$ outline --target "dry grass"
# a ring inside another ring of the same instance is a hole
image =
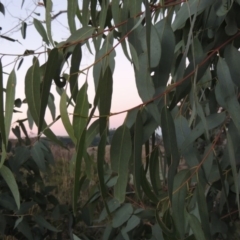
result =
[[[55,165],[51,167],[50,173],[46,174],[45,181],[47,185],[52,185],[56,186],[54,194],[57,199],[58,199],[60,203],[64,204],[65,203],[71,203],[72,199],[72,195],[74,179],[74,167],[71,160],[75,152],[74,148],[67,150],[60,147],[56,145],[52,145],[51,148],[55,161]],[[88,152],[91,157],[95,162],[97,158],[97,147],[88,147]],[[110,146],[106,146],[105,154],[105,158],[106,162],[110,163]],[[179,171],[188,167],[183,159],[179,166]],[[143,163],[145,163],[146,157],[145,149],[143,146],[142,151],[142,157]],[[92,182],[97,181],[97,175],[92,176]],[[164,149],[162,145],[160,145],[160,151],[164,154]],[[86,165],[83,161],[83,167]]]

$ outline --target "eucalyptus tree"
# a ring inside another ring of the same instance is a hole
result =
[[[25,81],[25,101],[28,105],[28,122],[37,124],[39,136],[43,133],[52,141],[64,147],[45,120],[45,114],[51,92],[51,86],[54,81],[61,97],[59,108],[60,114],[53,122],[62,121],[63,125],[76,147],[75,164],[75,176],[72,207],[72,211],[68,212],[70,226],[69,233],[72,240],[72,228],[80,221],[97,226],[104,224],[103,239],[221,239],[240,238],[236,231],[240,212],[239,199],[240,108],[239,104],[240,70],[239,66],[240,58],[239,48],[240,0],[225,0],[221,1],[207,0],[159,0],[155,1],[141,0],[85,0],[80,3],[75,0],[68,0],[66,12],[70,35],[64,42],[59,42],[52,35],[52,0],[46,0],[43,4],[45,9],[45,20],[42,22],[29,16],[48,49],[46,63],[40,64],[38,58],[43,52],[30,51],[22,55],[21,59],[32,56],[32,63],[26,72]],[[45,163],[50,159],[49,150],[40,140],[27,148],[29,141],[25,125],[26,119],[19,120],[19,127],[13,130],[20,140],[20,129],[26,136],[27,142],[22,141],[22,148],[16,151],[15,158],[25,157],[18,167],[13,167],[12,158],[7,149],[12,114],[19,101],[14,100],[16,77],[15,67],[9,75],[7,86],[3,87],[1,67],[0,106],[0,127],[2,144],[1,155],[1,169],[2,181],[7,184],[12,193],[7,197],[15,200],[14,214],[19,217],[15,223],[19,231],[29,239],[33,237],[32,221],[51,232],[60,231],[51,225],[40,215],[35,214],[31,220],[20,211],[27,202],[21,201],[21,191],[17,173],[26,160],[31,159],[41,171],[45,171]],[[111,142],[110,163],[105,162],[105,148],[108,143],[109,118],[121,113],[111,113],[111,105],[113,94],[113,77],[115,66],[119,63],[115,60],[117,48],[121,48],[126,58],[132,65],[135,76],[136,89],[142,101],[140,105],[124,110],[127,114],[123,123],[117,129]],[[87,150],[96,134],[101,138],[97,149],[96,170]],[[83,46],[96,57],[94,62],[86,68],[81,67]],[[95,99],[90,103],[88,97],[88,71],[92,69],[95,88]],[[164,151],[155,140],[155,130],[161,126]],[[86,202],[81,201],[82,187],[87,184],[91,190]],[[101,200],[102,211],[97,218],[94,214],[96,205]],[[92,187],[91,182],[93,168],[97,172],[97,184]],[[78,77],[82,74],[86,74],[86,82],[79,87]],[[23,21],[21,29],[24,37],[29,27]],[[82,239],[91,239],[91,235],[81,234]],[[7,36],[1,35],[4,40],[15,40]],[[74,109],[73,116],[68,113],[72,105]],[[59,204],[55,201],[55,213],[59,208]],[[0,9],[4,14],[4,6],[1,2]],[[142,158],[142,147],[146,157]],[[95,115],[97,109],[99,113],[96,120]],[[3,213],[1,220],[6,221]],[[69,71],[64,70],[67,64]],[[184,162],[184,170],[180,167]]]

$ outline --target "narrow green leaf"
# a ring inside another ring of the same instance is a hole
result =
[[[156,196],[152,191],[151,187],[148,181],[144,170],[142,166],[141,173],[141,186],[143,190],[143,191],[148,199],[152,202],[156,204],[160,201],[159,200]]]
[[[25,0],[22,0],[21,9],[23,7]]]
[[[12,42],[16,42],[17,40],[6,36],[0,35],[0,37],[7,40]]]
[[[206,239],[203,232],[202,227],[199,221],[196,216],[192,215],[194,214],[190,214],[186,212],[184,213],[186,213],[189,224],[194,234],[196,240],[201,240]]]
[[[95,29],[94,27],[86,26],[84,27],[83,27],[74,32],[66,41],[65,44],[76,42],[77,43],[82,43],[83,45],[84,40],[87,39],[92,36],[93,33]]]
[[[5,9],[4,5],[0,2],[0,11],[4,16],[5,14]]]
[[[166,215],[170,215],[169,213],[169,209],[164,213],[163,218],[160,217],[157,209],[156,208],[156,213],[155,215],[157,222],[161,228],[161,229],[168,237],[172,237],[174,239],[176,235],[175,236],[176,231],[175,233],[175,227],[173,223],[172,218],[173,217],[169,216],[171,223],[172,228],[170,230],[169,228],[169,224],[167,224],[163,221]]]
[[[219,82],[215,88],[215,90],[216,98],[219,104],[227,110],[230,114],[232,119],[233,119],[234,123],[239,131],[240,133],[240,124],[239,117],[238,113],[240,112],[240,106],[238,101],[238,97],[235,91],[235,86],[231,78],[230,71],[225,60],[226,59],[224,59],[220,57],[218,61],[217,68],[217,74],[219,81]]]
[[[128,164],[131,154],[131,144],[132,146],[130,132],[126,125],[121,125],[116,131],[113,136],[111,145],[110,154],[111,163],[111,167],[114,172],[118,174],[118,177],[116,185],[114,187],[114,197],[121,203],[123,203],[125,199],[126,189],[127,184],[128,180]]]
[[[34,18],[34,21],[33,22],[36,29],[41,36],[44,42],[48,45],[50,44],[48,39],[47,34],[45,30],[45,29],[40,21]]]
[[[90,0],[85,0],[87,1],[82,1],[82,22],[81,22],[83,26],[83,27],[88,26],[89,20],[89,15],[90,17],[89,10],[89,6]],[[95,7],[93,6],[92,5],[91,3],[91,11],[94,11],[96,14],[96,5],[95,8],[92,9],[92,7]]]
[[[141,112],[139,111],[136,118],[134,129],[134,142],[133,157],[134,169],[133,171],[134,183],[136,191],[137,196],[140,200],[142,198],[141,181],[141,177],[142,159],[142,148],[143,130],[143,121],[141,116]]]
[[[59,232],[59,230],[57,229],[44,219],[42,216],[38,215],[34,215],[33,217],[35,222],[40,226],[41,226],[51,231],[55,232]]]
[[[182,170],[175,176],[174,181],[174,185],[173,187],[174,193],[172,196],[172,214],[175,225],[180,235],[181,239],[183,239],[185,234],[185,219],[184,214],[185,204],[185,200],[187,193],[187,185],[186,181],[190,176],[190,171],[188,170]]]
[[[79,140],[83,131],[85,128],[87,123],[88,117],[89,104],[88,99],[87,90],[88,86],[87,81],[81,88],[79,91],[77,96],[77,100],[75,108],[74,107],[73,126],[74,134],[77,140]]]
[[[114,0],[116,1],[112,1],[112,14],[115,26],[120,23],[121,19],[120,21],[120,10],[121,12],[120,8],[119,3],[120,5],[120,0]]]
[[[1,58],[0,60],[0,130],[1,136],[4,146],[3,148],[6,150],[7,146],[7,141],[6,141],[7,139],[5,130],[5,126],[4,109],[4,97],[3,84],[3,80],[2,65]]]
[[[21,33],[24,40],[26,37],[26,35],[27,23],[23,21],[22,24],[21,29]]]
[[[137,70],[138,72],[139,70],[139,63],[137,53],[135,49],[131,43],[129,41],[129,48],[131,53],[132,61],[134,65]]]
[[[107,122],[109,118],[111,106],[112,99],[113,85],[113,79],[112,72],[109,66],[108,66],[99,84],[101,84],[101,90],[99,98],[100,103],[99,104],[99,112],[101,117],[100,118],[99,123],[100,135],[105,130],[107,126]]]
[[[158,196],[161,188],[160,172],[159,169],[159,152],[158,148],[154,148],[152,152],[151,153],[149,168],[149,174],[150,178],[154,193]]]
[[[115,65],[115,61],[114,59],[116,55],[116,53],[114,49],[112,52],[113,44],[113,33],[110,33],[106,38],[101,49],[98,51],[97,52],[95,59],[95,61],[99,61],[98,63],[94,65],[93,72],[94,81],[95,87],[96,88],[98,87],[98,83],[105,73],[106,69],[110,67],[112,74],[114,71]],[[110,50],[111,52],[109,55]]]
[[[24,58],[21,58],[18,65],[17,70],[19,70],[24,60]]]
[[[203,189],[202,183],[198,182],[197,189],[197,198],[199,213],[201,219],[201,223],[204,234],[206,239],[211,239],[211,232],[210,228],[209,219],[208,211],[206,199],[204,192],[204,187]]]
[[[86,147],[89,147],[97,134],[99,133],[99,119],[98,119],[94,121],[88,129],[87,131],[86,138]]]
[[[100,188],[101,195],[104,202],[104,204],[109,215],[109,210],[105,200],[107,195],[106,187],[104,177],[104,172],[105,156],[105,152],[107,136],[107,129],[102,133],[101,138],[98,146],[97,159],[97,166],[98,176]]]
[[[3,178],[9,187],[12,193],[16,203],[18,210],[20,207],[20,196],[17,184],[14,176],[9,168],[4,165],[2,165],[0,169],[0,172]]]
[[[236,63],[240,62],[240,54],[238,50],[231,44],[226,47],[224,53],[225,59],[230,71],[231,77],[233,81],[236,85],[236,86],[240,87],[240,69],[238,64]]]
[[[14,70],[13,69],[9,76],[6,89],[6,93],[5,110],[5,125],[6,143],[7,143],[9,136],[11,126],[12,122],[12,118],[13,112],[15,95],[16,81],[16,75]]]
[[[77,93],[78,91],[78,73],[82,56],[81,45],[82,44],[77,44],[74,49],[72,55],[71,61],[70,74],[69,83],[70,81],[70,88],[72,97],[76,104]]]
[[[236,200],[238,207],[239,215],[240,217],[240,210],[239,193],[239,182],[237,170],[235,156],[233,145],[232,138],[228,131],[227,133],[227,147],[229,156],[229,160],[231,167],[233,175],[234,184],[236,193]]]
[[[78,7],[77,0],[68,0],[67,3],[68,3],[67,6],[67,13],[68,21],[68,25],[70,29],[70,32],[73,34],[76,30],[75,16],[77,7]]]
[[[55,120],[56,116],[56,107],[54,103],[55,98],[53,94],[51,93],[49,93],[48,102],[48,104],[47,104],[51,114],[53,121]]]
[[[173,181],[174,177],[177,172],[178,164],[179,166],[180,157],[178,151],[177,141],[176,136],[175,127],[174,123],[173,118],[168,108],[166,106],[162,108],[161,119],[162,134],[164,145],[166,156],[169,168],[168,175],[168,184],[169,196],[170,200],[172,199]]]
[[[55,45],[52,38],[51,24],[52,20],[51,11],[52,13],[52,0],[47,0],[46,3],[46,12],[45,14],[46,26],[48,38],[50,42],[53,45],[51,46],[55,46]]]
[[[50,52],[46,67],[45,74],[43,79],[41,95],[40,100],[40,109],[38,127],[38,135],[42,130],[43,125],[45,114],[45,113],[48,101],[48,96],[50,92],[52,81],[52,80],[55,76],[58,66],[56,63],[58,60],[58,50],[59,49],[55,48]]]
[[[152,54],[151,49],[155,48],[155,47],[157,48],[155,52],[158,55],[162,54],[161,53],[159,46],[160,46],[158,39],[158,38],[153,37],[151,34],[154,32],[153,29],[151,22],[151,17],[150,8],[148,0],[145,0],[144,4],[145,4],[145,16],[146,27],[142,29],[146,29],[145,40],[146,38],[146,51],[143,46],[143,50],[147,52],[148,60],[148,65],[149,67],[153,67],[157,66],[160,59],[160,56],[157,62],[155,59],[152,62]],[[153,46],[152,43],[157,43],[157,45]]]
[[[66,91],[65,89],[61,96],[60,103],[60,110],[61,118],[63,125],[69,136],[76,145],[76,136],[75,138],[73,127],[70,121],[69,116],[67,110],[67,98]]]
[[[148,61],[146,52],[145,52],[141,54],[140,55],[138,59],[139,63],[139,70],[138,72],[136,68],[135,71],[135,77],[138,93],[141,98],[143,102],[145,102],[153,98],[153,96],[155,92],[154,84],[153,83],[148,66]]]
[[[80,192],[80,181],[82,165],[82,159],[84,154],[85,146],[86,133],[86,129],[83,129],[80,136],[79,137],[77,143],[76,153],[75,170],[74,188],[73,191],[73,210],[74,214],[76,214],[78,203],[78,199]]]

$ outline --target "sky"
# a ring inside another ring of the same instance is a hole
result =
[[[3,54],[23,54],[27,50],[35,50],[39,51],[44,50],[44,44],[42,41],[41,37],[33,25],[33,17],[43,22],[45,17],[44,7],[40,6],[37,6],[39,1],[33,0],[25,0],[22,9],[21,7],[22,1],[8,0],[2,0],[1,2],[5,7],[5,16],[0,13],[0,20],[1,34],[18,40],[20,42],[10,42],[0,37],[0,57]],[[120,45],[116,48],[115,69],[113,79],[113,92],[111,112],[118,112],[139,105],[141,102],[136,89],[134,73],[131,64],[126,58],[123,53]],[[20,69],[17,70],[19,59],[15,65],[16,56],[9,56],[5,55],[2,59],[3,71],[9,73],[15,68],[17,79],[16,94],[15,99],[19,98],[23,100],[25,98],[24,89],[24,84],[26,72],[31,65],[33,56],[25,57]],[[67,21],[67,14],[64,13],[52,21],[52,36],[55,41],[60,42],[65,40],[71,35],[68,28]],[[83,56],[80,69],[84,68],[90,65],[94,62],[94,56],[89,53],[86,47],[82,47],[82,52]],[[52,0],[53,4],[53,15],[63,10],[67,10],[67,1]],[[89,86],[88,90],[89,102],[92,103],[94,98],[95,93],[92,72],[92,68],[89,73],[88,82]],[[116,128],[122,124],[126,114],[122,114],[110,117],[110,128]],[[60,119],[51,128],[56,135],[61,136],[67,135]],[[23,104],[20,110],[23,113],[14,113],[12,127],[16,125],[16,120],[26,118],[27,105]],[[56,112],[57,117],[59,114],[59,95],[56,93],[54,83],[52,86],[52,92],[55,96]],[[23,20],[27,23],[26,39],[23,40],[20,29]],[[45,119],[48,124],[52,123],[52,119],[49,110],[47,110]],[[32,130],[28,129],[31,136],[36,136],[37,130],[35,125]],[[80,75],[79,80],[79,85],[83,84],[86,78]],[[44,54],[39,59],[41,64],[46,62]],[[8,76],[4,73],[4,77],[5,85]],[[76,23],[79,29],[81,27],[76,17]],[[83,1],[79,1],[79,6],[81,7]],[[73,112],[73,110],[69,108],[69,112]],[[31,14],[31,16],[27,19],[25,18]],[[30,13],[35,9],[34,13]]]

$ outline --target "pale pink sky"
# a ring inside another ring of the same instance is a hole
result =
[[[35,5],[38,1],[26,0],[22,9],[21,8],[22,1],[16,1],[4,0],[6,1],[1,1],[6,8],[5,11],[5,17],[0,13],[0,20],[2,29],[1,34],[3,34],[19,24],[18,28],[6,35],[12,38],[17,39],[22,43],[10,42],[4,39],[0,38],[0,53],[23,54],[26,49],[31,50],[37,50],[42,44],[41,38],[40,36],[32,25],[33,18],[31,17],[25,22],[29,25],[27,28],[27,36],[25,40],[21,37],[21,32],[17,31],[21,26],[21,20],[25,19],[28,14],[34,9]],[[122,51],[121,46],[118,46],[115,61],[116,61],[115,70],[113,78],[114,80],[112,106],[111,112],[116,112],[128,109],[141,103],[136,88],[133,70],[131,63],[127,60]],[[52,22],[52,31],[53,39],[59,42],[64,40],[70,36],[70,35],[67,25],[67,14],[63,14]],[[17,77],[16,98],[24,99],[24,82],[26,71],[31,66],[32,56],[30,56],[25,58],[20,70],[16,71]],[[81,65],[82,69],[94,62],[94,56],[91,55],[85,47],[83,47],[83,57]],[[110,122],[110,127],[115,128],[122,124],[125,116],[125,113],[117,116],[111,117]],[[53,12],[54,14],[66,8],[67,1],[53,0]],[[66,135],[66,132],[60,120],[50,128],[58,135]],[[92,71],[90,71],[88,80],[89,86],[88,92],[89,96],[89,101],[92,102],[94,97],[94,88],[92,75]],[[25,118],[27,109],[25,104],[21,108],[24,114],[14,113],[13,126],[15,121],[19,119]],[[44,20],[44,7],[38,7],[35,12],[40,14],[40,16],[33,14],[36,19]],[[5,56],[2,60],[3,67],[16,59],[13,56],[9,57]],[[56,112],[56,116],[58,116],[59,100],[58,94],[55,94]],[[11,64],[2,70],[9,73],[10,73],[15,64]],[[52,120],[49,111],[47,111],[46,120],[50,124]],[[80,77],[79,82],[80,86],[85,80],[85,77]],[[34,127],[31,131],[33,135],[37,133],[37,129]],[[45,62],[44,55],[40,59],[41,63]],[[52,87],[54,94],[55,92],[55,86]],[[8,76],[4,75],[4,79],[6,80]],[[78,1],[80,6],[82,1]],[[71,108],[68,112],[72,112]]]

